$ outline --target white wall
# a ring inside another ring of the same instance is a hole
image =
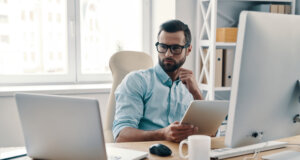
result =
[[[193,48],[191,53],[187,58],[185,63],[183,67],[195,71],[195,66],[196,42],[196,32],[195,28],[196,22],[196,8],[197,0],[176,0],[176,19],[178,19],[182,21],[188,25],[191,31],[192,37],[192,44]]]
[[[15,100],[13,96],[1,96],[0,99],[0,147],[9,146],[24,146],[23,135],[20,124],[16,106]],[[99,103],[100,103],[100,107],[102,119],[103,119],[105,113],[105,109],[108,102],[109,93],[86,93],[82,94],[63,94],[69,96],[89,97],[98,99]]]

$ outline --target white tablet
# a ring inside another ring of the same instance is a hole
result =
[[[191,124],[198,127],[198,132],[197,134],[213,136],[215,135],[219,127],[225,119],[226,115],[228,114],[229,102],[230,101],[224,100],[216,100],[212,101],[198,100],[194,100],[196,101],[192,101],[189,107],[183,117],[181,121],[181,123]]]

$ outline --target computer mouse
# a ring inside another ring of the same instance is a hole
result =
[[[154,144],[150,146],[149,150],[151,154],[153,154],[164,157],[169,156],[172,154],[172,151],[169,149],[170,148],[162,144]]]

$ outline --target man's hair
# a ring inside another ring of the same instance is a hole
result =
[[[170,32],[168,33],[173,33],[179,31],[184,31],[185,41],[186,44],[190,45],[191,43],[192,38],[191,37],[191,33],[189,28],[187,24],[185,24],[179,20],[170,20],[166,22],[164,22],[164,23],[160,25],[160,29],[158,33],[158,39],[160,34],[163,31]]]

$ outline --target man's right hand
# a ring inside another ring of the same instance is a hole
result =
[[[158,141],[165,140],[174,142],[178,143],[183,140],[187,138],[189,136],[194,134],[198,132],[198,128],[188,124],[181,124],[177,121],[173,123],[172,123],[168,126],[164,128],[156,130],[152,130],[148,131],[138,129],[130,127],[126,127],[120,131],[120,132],[116,139],[116,142],[124,142],[143,141]]]
[[[198,130],[198,128],[193,126],[193,125],[184,124],[180,124],[180,122],[176,121],[175,122],[170,124],[170,125],[165,128],[162,129],[162,130],[165,140],[174,142],[178,143],[183,140],[187,138],[189,136],[196,133]]]

